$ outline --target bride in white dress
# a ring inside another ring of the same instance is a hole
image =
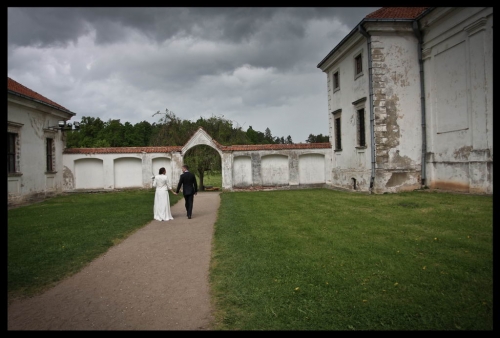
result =
[[[158,221],[166,221],[175,219],[171,215],[169,196],[168,190],[172,191],[173,195],[177,193],[172,189],[172,187],[169,183],[166,174],[166,169],[163,167],[159,169],[159,175],[152,176],[153,182],[153,187],[156,187],[154,202],[154,219]]]

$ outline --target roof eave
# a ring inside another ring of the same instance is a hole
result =
[[[61,108],[43,101],[39,100],[29,96],[27,96],[11,90],[7,90],[8,94],[10,94],[21,97],[28,100],[42,104],[49,107],[65,113],[68,114],[72,115],[70,116],[74,116],[77,114],[65,109],[61,109]]]
[[[328,54],[317,66],[317,68],[321,68],[321,67],[328,59],[331,56],[353,35],[358,31],[360,26],[367,22],[384,22],[382,21],[389,22],[412,22],[420,19],[434,9],[436,7],[430,7],[423,11],[420,15],[413,19],[370,19],[365,18],[360,21],[347,36],[344,37]]]

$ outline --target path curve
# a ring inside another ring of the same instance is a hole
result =
[[[220,202],[220,192],[200,192],[195,196],[192,219],[187,219],[183,199],[176,203],[171,209],[174,220],[166,222],[153,221],[139,230],[92,262],[80,272],[66,279],[42,294],[28,299],[14,300],[8,307],[8,330],[209,330],[213,318],[209,292],[209,282],[208,278],[213,231]]]

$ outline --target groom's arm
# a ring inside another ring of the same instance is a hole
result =
[[[179,191],[181,187],[182,183],[182,179],[183,179],[182,175],[181,175],[177,186],[176,193],[179,193]]]

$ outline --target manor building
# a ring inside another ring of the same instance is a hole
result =
[[[418,189],[423,187],[473,193],[493,194],[493,7],[384,7],[366,16],[317,66],[326,74],[328,95],[328,117],[333,156],[331,175],[332,187],[379,193]]]

